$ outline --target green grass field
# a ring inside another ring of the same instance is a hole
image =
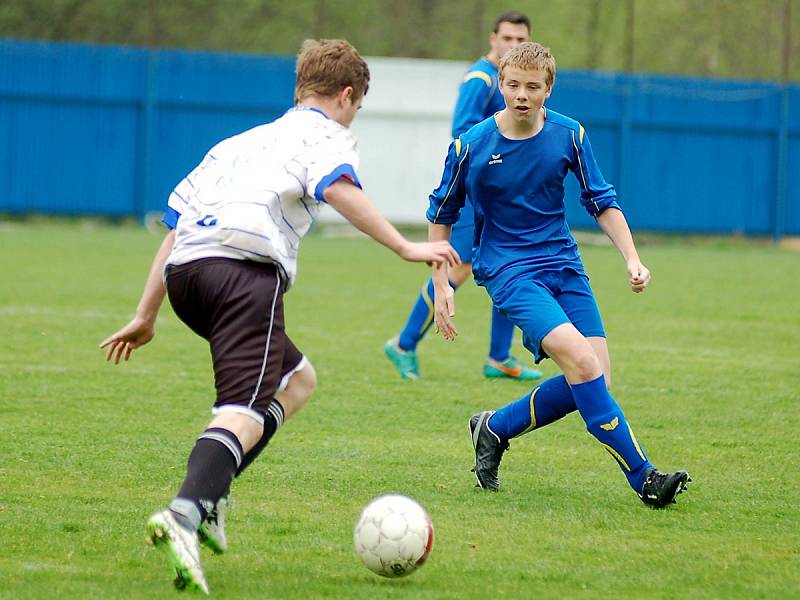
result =
[[[367,240],[310,238],[304,242],[298,284],[286,297],[288,331],[317,367],[320,387],[304,411],[288,423],[234,489],[235,506],[229,517],[230,552],[220,558],[204,552],[204,565],[214,596],[221,598],[787,598],[800,596],[800,463],[797,440],[800,433],[800,254],[735,242],[690,245],[668,241],[639,248],[655,279],[645,295],[629,293],[622,261],[612,248],[586,248],[583,255],[605,317],[612,356],[615,394],[653,461],[663,469],[688,468],[695,480],[678,504],[662,512],[646,509],[628,487],[616,465],[586,431],[578,415],[514,441],[501,469],[503,489],[495,495],[474,488],[466,420],[478,409],[499,407],[530,389],[522,383],[485,381],[479,371],[487,346],[488,298],[472,284],[457,294],[459,340],[450,344],[432,336],[419,348],[424,379],[413,384],[400,381],[382,354],[383,341],[398,330],[412,297],[427,273],[424,266],[406,264]],[[155,340],[122,366],[108,365],[96,344],[130,318],[159,238],[137,228],[55,223],[7,223],[0,228],[3,282],[0,286],[0,535],[0,598],[175,598],[170,575],[161,555],[144,544],[144,520],[171,499],[182,479],[187,454],[208,420],[213,393],[208,348],[164,308]],[[410,494],[428,508],[437,530],[429,564],[406,580],[383,580],[366,571],[352,550],[352,528],[362,506],[373,497],[389,491]],[[558,372],[554,364],[543,365],[548,375]]]

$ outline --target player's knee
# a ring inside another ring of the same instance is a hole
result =
[[[305,405],[316,387],[317,378],[313,365],[306,359],[305,363],[301,369],[293,373],[286,384],[286,387],[278,394],[276,398],[283,408],[285,419],[289,419]]]
[[[461,264],[449,270],[449,277],[457,286],[461,286],[472,273],[472,268],[471,263],[466,263],[462,262]]]
[[[599,361],[595,353],[589,348],[576,353],[573,358],[574,377],[581,381],[589,381],[595,379],[603,372]]]
[[[263,432],[263,424],[251,415],[233,412],[224,411],[216,415],[209,424],[207,428],[218,428],[226,430],[236,437],[246,453],[257,441],[261,436]]]
[[[299,377],[298,383],[300,390],[305,402],[311,396],[316,388],[317,382],[317,377],[316,372],[312,364],[308,361],[304,368],[297,372],[295,376]]]

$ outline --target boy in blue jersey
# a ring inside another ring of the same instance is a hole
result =
[[[525,43],[509,51],[500,61],[500,84],[507,108],[470,129],[450,145],[441,184],[431,195],[428,213],[430,240],[446,240],[469,196],[475,217],[475,247],[473,251],[473,272],[476,282],[487,290],[495,306],[523,330],[523,342],[538,362],[549,356],[558,364],[564,374],[547,380],[504,408],[476,414],[468,421],[476,457],[475,471],[478,486],[497,491],[499,463],[510,439],[549,424],[577,409],[591,433],[615,459],[632,487],[646,505],[663,508],[684,490],[689,477],[685,471],[661,473],[651,464],[610,391],[610,360],[602,321],[574,239],[566,223],[564,212],[564,179],[571,170],[581,184],[581,202],[625,258],[631,291],[644,292],[651,275],[639,258],[629,228],[617,202],[614,188],[603,179],[583,127],[576,121],[545,108],[544,101],[550,96],[555,76],[555,62],[548,49],[536,43]],[[436,328],[451,341],[458,333],[451,319],[455,313],[452,289],[448,282],[446,265],[433,267]]]
[[[490,52],[476,61],[468,70],[460,87],[452,123],[452,135],[455,139],[474,125],[503,109],[505,105],[499,88],[497,66],[500,59],[508,50],[529,39],[530,21],[524,14],[514,11],[499,15],[489,39],[491,48]],[[400,334],[384,343],[384,352],[405,380],[416,380],[420,375],[416,348],[433,323],[433,282],[430,278],[423,286]],[[489,353],[483,368],[485,377],[506,377],[523,380],[541,379],[542,373],[521,363],[509,353],[514,330],[514,324],[494,307],[492,311]],[[471,274],[470,258],[474,239],[474,222],[471,210],[463,210],[452,229],[451,242],[463,261],[459,267],[449,272],[450,285],[456,290]]]

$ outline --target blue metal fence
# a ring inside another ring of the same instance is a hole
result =
[[[769,83],[572,72],[559,74],[550,105],[571,115],[580,115],[608,179],[617,185],[627,217],[639,229],[686,232],[739,233],[769,235],[800,234],[800,87]],[[569,222],[579,226],[591,223],[588,217],[573,205],[568,207]]]
[[[217,140],[280,115],[291,103],[294,79],[292,57],[265,57],[0,40],[0,213],[138,215],[160,208],[172,187]],[[582,120],[607,178],[617,186],[627,216],[637,230],[800,236],[800,86],[764,83],[561,71],[549,106]],[[570,223],[578,227],[593,224],[576,203],[567,203]],[[569,184],[568,193],[578,193],[574,183]]]
[[[264,57],[47,43],[0,41],[0,211],[11,213],[85,214],[114,216],[141,215],[150,210],[161,209],[172,187],[201,159],[204,151],[221,139],[278,116],[291,105],[294,81],[294,59],[289,57]]]

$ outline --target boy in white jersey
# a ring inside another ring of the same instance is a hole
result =
[[[355,140],[348,129],[368,89],[369,70],[357,51],[344,40],[307,40],[297,58],[296,106],[278,119],[218,143],[170,195],[164,222],[170,229],[156,255],[133,321],[99,344],[116,363],[153,338],[155,319],[166,292],[178,317],[211,344],[217,396],[208,428],[200,435],[190,455],[184,484],[168,508],[152,515],[147,523],[149,541],[166,551],[178,587],[210,591],[199,561],[200,540],[217,553],[224,551],[227,543],[217,518],[232,481],[261,452],[280,425],[303,406],[316,386],[315,370],[284,332],[283,295],[296,277],[298,246],[323,201],[334,207],[355,226],[408,261],[459,264],[459,258],[448,242],[410,243],[373,206],[361,190],[356,171],[358,160]]]

